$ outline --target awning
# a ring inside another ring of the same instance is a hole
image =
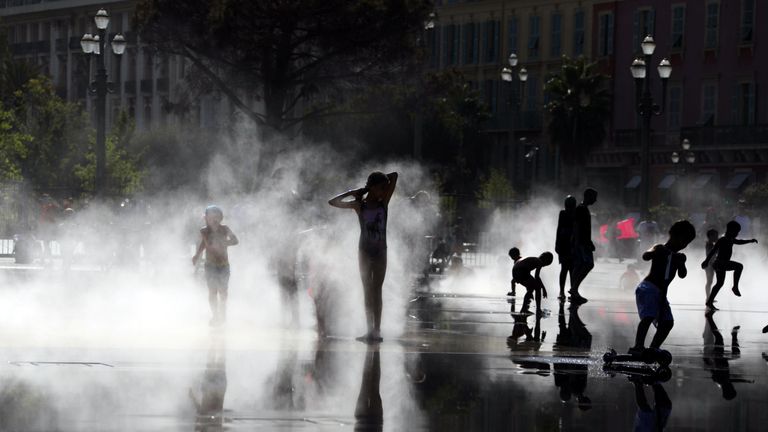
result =
[[[641,182],[641,176],[637,175],[635,175],[626,183],[625,188],[628,189],[634,189],[638,187]]]
[[[658,187],[660,189],[668,189],[675,183],[677,176],[673,174],[670,174],[665,176],[659,184]]]
[[[692,186],[693,189],[701,189],[710,181],[713,176],[712,174],[703,174],[701,175],[700,175],[693,181]]]
[[[746,180],[750,177],[751,173],[736,173],[729,181],[726,186],[726,189],[737,189],[741,187]]]

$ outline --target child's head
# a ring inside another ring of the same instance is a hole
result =
[[[670,239],[669,240],[669,244],[671,248],[677,251],[684,249],[696,236],[696,231],[692,224],[686,220],[681,220],[674,223],[669,230]]]
[[[584,192],[584,196],[583,200],[584,204],[589,205],[594,204],[597,200],[597,196],[598,194],[596,190],[591,188],[587,188]]]
[[[543,266],[547,266],[551,264],[553,261],[553,254],[549,252],[543,252],[539,257],[543,265]]]
[[[726,235],[730,236],[731,237],[736,237],[739,233],[741,229],[741,225],[737,222],[732,220],[732,221],[728,222],[726,226]]]
[[[214,226],[218,225],[222,222],[223,218],[223,211],[217,205],[211,205],[205,208],[205,221],[208,226]]]
[[[375,201],[379,201],[383,200],[388,186],[390,182],[388,177],[382,172],[377,171],[372,173],[368,176],[365,188],[368,190],[369,197],[373,198]]]
[[[577,201],[575,197],[569,195],[565,198],[564,205],[565,210],[571,210],[575,209],[577,205]]]
[[[514,247],[510,249],[508,253],[509,255],[512,260],[516,261],[521,257],[520,250],[516,247]]]
[[[719,234],[717,230],[713,229],[709,229],[706,233],[707,239],[712,242],[715,242],[718,238]]]

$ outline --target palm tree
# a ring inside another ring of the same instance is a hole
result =
[[[603,141],[606,135],[606,126],[611,110],[611,96],[607,88],[608,77],[598,72],[596,63],[589,62],[584,56],[574,59],[563,56],[563,62],[560,74],[548,79],[544,89],[550,96],[550,102],[544,106],[551,116],[548,126],[552,141],[559,151],[561,161],[565,167],[573,167],[583,165],[589,152]]]

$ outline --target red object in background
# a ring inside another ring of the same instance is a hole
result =
[[[606,235],[607,234],[608,226],[607,224],[603,224],[605,225],[601,225],[599,231],[600,231],[600,235],[598,241],[602,244],[607,244],[609,241]]]
[[[635,222],[635,218],[629,218],[624,220],[623,220],[616,223],[616,227],[619,232],[615,239],[619,240],[630,239],[636,239],[640,237],[634,228]],[[608,225],[604,224],[599,227],[600,235],[598,241],[602,244],[606,244],[609,242],[608,235]]]
[[[628,218],[617,223],[617,227],[620,231],[620,235],[616,239],[635,239],[639,238],[639,234],[634,229],[635,222],[635,218]]]

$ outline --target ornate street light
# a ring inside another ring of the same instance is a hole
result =
[[[95,79],[89,86],[89,92],[96,95],[97,132],[96,137],[96,164],[95,191],[97,195],[101,195],[104,191],[106,175],[106,97],[107,93],[114,93],[113,83],[108,82],[108,78],[103,53],[106,53],[105,46],[107,42],[107,30],[110,20],[109,15],[105,9],[100,9],[93,18],[98,31],[96,35],[84,34],[81,40],[81,47],[84,54],[89,55],[89,59],[95,57],[97,61],[97,68]],[[111,45],[112,52],[119,59],[126,49],[126,39],[120,34],[116,34],[112,40]]]
[[[652,35],[647,35],[641,43],[642,56],[634,59],[630,67],[631,72],[636,84],[637,113],[642,117],[641,130],[641,177],[642,181],[641,192],[641,208],[642,216],[647,219],[648,215],[650,186],[650,141],[651,117],[662,114],[666,99],[667,84],[672,72],[672,66],[668,59],[664,58],[657,67],[657,71],[662,82],[662,101],[660,105],[655,103],[650,91],[651,85],[651,71],[652,57],[655,51],[656,45]],[[681,156],[677,155],[678,161]]]

